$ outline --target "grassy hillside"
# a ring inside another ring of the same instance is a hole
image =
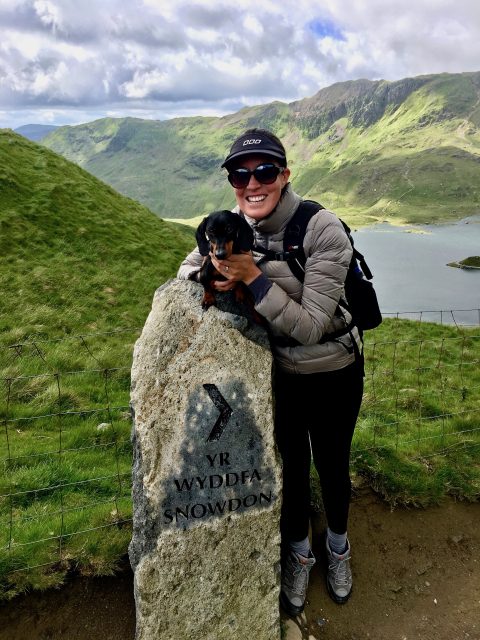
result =
[[[67,333],[123,326],[141,326],[149,309],[154,290],[167,278],[173,275],[179,262],[194,243],[192,232],[183,227],[161,220],[141,205],[119,194],[77,166],[52,152],[9,131],[0,131],[0,237],[2,298],[1,331],[3,344],[23,340],[28,337],[42,337],[46,331],[50,337]]]
[[[222,161],[221,154],[227,143],[221,143],[215,152],[218,137],[211,136],[211,130],[218,128],[218,120],[211,118],[191,118],[165,122],[126,119],[105,119],[77,127],[62,127],[56,136],[47,136],[43,143],[112,185],[116,189],[145,204],[164,218],[189,217],[218,208],[222,202],[226,206],[231,206],[233,202],[231,190],[226,188],[225,181],[219,168]]]
[[[425,75],[394,82],[361,80],[334,84],[310,98],[288,104],[277,102],[262,106],[245,108],[237,113],[221,118],[183,118],[160,122],[131,119],[105,119],[75,127],[61,127],[41,142],[84,167],[122,192],[148,205],[153,211],[166,218],[191,218],[234,203],[233,195],[220,166],[234,137],[245,128],[255,126],[271,128],[284,140],[289,154],[293,185],[300,194],[319,200],[357,226],[379,220],[402,222],[428,222],[463,217],[480,211],[479,163],[480,159],[480,73]]]
[[[0,458],[0,597],[10,597],[25,589],[60,584],[71,567],[90,574],[110,574],[125,551],[130,537],[131,418],[128,409],[132,346],[150,308],[153,292],[166,279],[174,274],[180,261],[194,244],[193,233],[177,224],[164,222],[141,205],[121,195],[66,159],[9,131],[0,131],[0,280],[2,295],[0,322],[1,419]]]

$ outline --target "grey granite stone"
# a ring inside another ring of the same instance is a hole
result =
[[[156,291],[152,309],[134,351],[131,400],[134,417],[134,465],[133,474],[134,528],[129,557],[135,570],[135,591],[137,622],[137,640],[276,640],[280,638],[278,602],[280,546],[279,526],[280,508],[280,467],[273,436],[271,381],[272,359],[265,330],[238,313],[227,296],[219,300],[219,308],[201,309],[202,288],[197,283],[173,280]]]

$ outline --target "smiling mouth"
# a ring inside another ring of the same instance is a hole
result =
[[[254,196],[247,196],[246,200],[251,203],[258,203],[263,202],[266,198],[268,196],[264,195],[256,195]]]

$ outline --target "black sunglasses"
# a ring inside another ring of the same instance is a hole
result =
[[[240,168],[233,170],[228,173],[228,179],[231,185],[235,188],[244,188],[249,184],[252,174],[258,182],[262,184],[271,184],[275,182],[279,174],[283,173],[285,169],[270,163],[258,165],[253,171],[245,168]]]

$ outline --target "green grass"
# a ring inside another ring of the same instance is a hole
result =
[[[480,496],[480,430],[478,426],[480,415],[480,331],[476,329],[464,329],[405,320],[386,320],[378,329],[366,334],[366,384],[361,416],[357,426],[353,450],[353,465],[356,472],[366,478],[373,488],[391,503],[426,505],[436,503],[447,494],[461,499],[478,500]]]
[[[128,409],[131,351],[138,331],[129,331],[50,341],[36,341],[13,348],[3,347],[0,352],[3,383],[1,406],[3,431],[0,441],[1,470],[0,475],[0,572],[3,586],[3,597],[10,597],[26,588],[43,588],[61,583],[71,568],[98,575],[111,573],[126,550],[130,538],[131,498],[131,448],[130,439],[131,421]]]
[[[132,347],[150,309],[154,290],[175,273],[181,260],[194,245],[193,232],[176,224],[164,222],[141,205],[123,196],[64,158],[9,131],[0,131],[0,280],[3,300],[0,318],[1,419],[0,454],[0,578],[4,597],[10,597],[23,590],[58,585],[73,567],[85,573],[110,573],[126,550],[130,534],[131,421],[128,412],[129,387]]]
[[[0,275],[2,286],[2,310],[0,321],[3,344],[10,344],[33,336],[42,337],[48,329],[49,338],[75,331],[97,331],[122,326],[141,326],[149,310],[153,293],[159,285],[174,274],[180,261],[195,244],[193,233],[185,227],[163,221],[137,202],[124,197],[80,168],[48,150],[8,131],[0,131]]]

